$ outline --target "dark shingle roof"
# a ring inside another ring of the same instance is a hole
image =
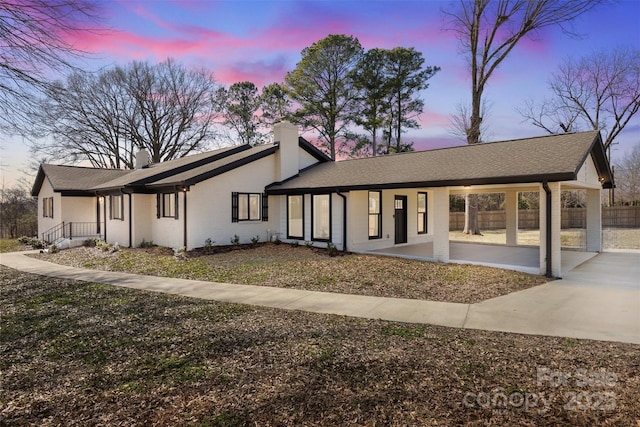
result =
[[[450,148],[320,164],[300,173],[297,177],[282,183],[269,186],[267,190],[271,194],[349,190],[373,188],[392,188],[422,186],[427,187],[455,185],[469,185],[573,180],[589,153],[593,153],[598,171],[605,180],[605,187],[613,183],[598,131],[592,131],[454,147]]]
[[[74,195],[95,194],[92,190],[95,186],[109,180],[115,179],[129,174],[132,170],[110,169],[104,169],[87,167],[69,166],[62,165],[42,164],[39,170],[32,191],[32,195],[36,196],[39,192],[45,178],[47,178],[55,191],[70,195]]]
[[[231,155],[249,150],[251,147],[246,145],[228,147],[212,151],[187,156],[180,158],[159,163],[152,164],[147,168],[131,170],[129,174],[107,181],[103,181],[95,186],[94,189],[101,190],[119,189],[127,186],[136,187],[142,187],[147,184],[155,182],[191,169],[206,165]]]

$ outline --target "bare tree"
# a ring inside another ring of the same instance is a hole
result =
[[[207,143],[215,137],[214,126],[219,114],[214,98],[217,87],[212,74],[204,69],[188,69],[171,59],[155,65],[151,65],[145,62],[133,62],[127,70],[128,91],[131,95],[135,106],[135,111],[129,124],[133,141],[139,147],[148,149],[154,163],[181,157],[205,147]]]
[[[460,0],[460,7],[455,12],[444,12],[451,20],[453,28],[457,33],[463,53],[467,56],[471,75],[471,109],[468,122],[468,127],[465,131],[468,145],[481,142],[481,126],[482,120],[481,109],[484,91],[487,83],[496,69],[523,38],[540,29],[551,26],[560,26],[566,33],[571,31],[565,26],[576,17],[590,10],[603,0],[574,1],[570,0]],[[477,219],[477,196],[470,195],[465,217],[465,233],[480,234]]]
[[[12,1],[0,1],[0,129],[6,132],[28,132],[33,119],[33,114],[37,109],[37,97],[50,88],[49,76],[53,72],[65,72],[76,69],[72,61],[86,55],[72,45],[68,36],[81,31],[91,31],[90,26],[99,14],[94,2],[89,0],[23,0],[18,2]]]
[[[124,69],[118,67],[98,74],[84,73],[75,73],[67,78],[66,83],[59,82],[48,91],[48,99],[39,114],[41,118],[41,126],[51,138],[35,141],[32,145],[32,151],[40,156],[46,157],[48,161],[71,163],[87,160],[94,166],[109,168],[133,168],[135,151],[129,126],[134,114],[134,103],[127,89],[126,73]]]
[[[134,168],[135,151],[139,148],[147,148],[154,162],[170,160],[204,148],[214,137],[214,125],[217,114],[213,97],[217,88],[211,74],[203,70],[189,70],[171,60],[154,65],[135,61],[125,67],[118,67],[95,74],[75,73],[68,78],[64,84],[60,82],[48,91],[48,100],[40,115],[43,127],[50,137],[34,144],[33,151],[52,160],[64,160],[72,163],[87,159],[95,167],[122,168]]]
[[[33,236],[37,234],[37,199],[31,197],[25,186],[17,185],[10,188],[0,188],[0,238],[16,238],[24,235],[29,236]]]
[[[616,180],[618,200],[624,204],[640,206],[640,143],[637,143],[631,151],[627,153],[623,159],[616,165]]]
[[[568,132],[585,128],[600,130],[604,133],[605,150],[609,148],[616,138],[640,108],[640,50],[627,47],[619,47],[612,50],[600,50],[578,59],[570,58],[565,60],[556,72],[552,74],[549,85],[553,96],[537,105],[531,101],[527,102],[523,108],[519,109],[520,113],[533,124],[551,133]]]

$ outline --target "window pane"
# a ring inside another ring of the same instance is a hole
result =
[[[254,220],[259,220],[260,218],[260,194],[250,194],[249,197],[249,219]]]
[[[313,239],[330,239],[330,208],[329,195],[313,195]]]
[[[238,219],[241,220],[248,220],[249,218],[249,210],[248,194],[239,194],[238,197]]]
[[[369,237],[378,237],[379,235],[379,216],[377,215],[369,215]]]
[[[419,213],[418,214],[418,233],[424,233],[425,231],[425,214],[421,212]]]
[[[303,196],[288,196],[288,233],[290,237],[304,238],[303,229]]]
[[[165,193],[167,194],[163,194],[163,216],[168,217],[175,217],[175,194],[173,193]]]
[[[369,213],[371,214],[375,214],[380,213],[380,192],[369,192]]]
[[[418,212],[426,212],[426,194],[424,193],[418,193]]]
[[[112,196],[111,199],[112,218],[115,219],[123,219],[122,216],[122,196]]]

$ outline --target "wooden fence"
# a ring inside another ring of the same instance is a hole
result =
[[[602,207],[602,227],[608,227],[631,228],[640,227],[640,206],[614,206],[612,207]],[[480,229],[490,230],[506,228],[506,215],[505,211],[480,211],[478,219]],[[561,226],[563,229],[570,228],[586,228],[586,208],[566,208],[562,210],[562,217]],[[519,210],[518,217],[518,229],[539,229],[539,214],[537,209],[530,210]],[[450,212],[450,230],[462,230],[464,227],[464,212]]]

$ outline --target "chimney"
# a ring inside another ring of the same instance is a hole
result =
[[[276,182],[281,182],[299,173],[299,160],[298,127],[289,122],[285,121],[275,124],[273,129],[274,135],[274,142],[280,146],[277,153]]]
[[[142,148],[137,152],[135,160],[135,169],[141,169],[147,167],[151,164],[151,157],[149,153],[146,149]]]

